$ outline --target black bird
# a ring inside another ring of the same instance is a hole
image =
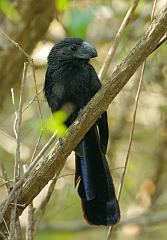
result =
[[[74,121],[82,109],[96,93],[100,89],[101,85],[97,75],[93,67],[89,62],[90,59],[96,57],[97,55],[96,49],[89,43],[79,38],[66,38],[54,45],[48,56],[48,66],[45,79],[44,91],[48,103],[53,113],[61,109],[65,106],[72,106],[70,115],[65,123],[67,127]],[[118,223],[120,216],[120,212],[118,202],[115,195],[115,191],[112,178],[110,174],[109,167],[105,156],[107,148],[108,138],[108,132],[107,113],[105,112],[88,132],[75,150],[76,162],[75,185],[78,185],[78,192],[81,199],[84,215],[89,224],[100,225],[112,225]]]

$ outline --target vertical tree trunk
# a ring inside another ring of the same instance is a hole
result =
[[[15,41],[30,55],[38,41],[42,39],[46,32],[54,16],[55,11],[54,0],[44,0],[36,1],[32,0],[26,1],[21,0],[19,1],[14,1],[17,9],[20,16],[20,19],[16,22],[9,20],[7,17],[0,14],[0,28],[4,31]],[[0,106],[3,102],[4,97],[10,93],[10,88],[14,86],[15,83],[19,81],[22,67],[23,69],[23,63],[26,59],[24,55],[4,36],[0,32],[0,79],[1,83],[0,92]]]

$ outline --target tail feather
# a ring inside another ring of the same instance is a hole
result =
[[[98,125],[100,140],[101,147],[104,154],[106,154],[108,142],[109,133],[108,126],[107,116],[107,112],[104,112],[100,118],[98,120]]]
[[[114,224],[118,222],[120,217],[120,212],[118,203],[115,195],[115,191],[113,182],[112,178],[110,174],[109,167],[101,144],[101,140],[104,139],[104,142],[107,142],[105,136],[107,135],[103,134],[103,138],[100,139],[100,131],[97,125],[94,125],[85,136],[79,146],[80,150],[80,155],[78,150],[76,153],[76,179],[74,180],[80,179],[78,187],[78,192],[81,199],[85,218],[90,224],[99,225],[110,225]]]
[[[82,200],[82,209],[83,207],[84,216],[88,223],[94,225],[103,225],[108,226],[116,224],[119,221],[120,217],[120,212],[117,200],[114,198],[107,202],[99,200],[100,199],[96,198],[90,201],[87,201],[83,199]]]

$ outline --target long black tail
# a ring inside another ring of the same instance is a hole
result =
[[[78,146],[76,150],[76,167],[75,184],[78,185],[78,192],[81,199],[85,218],[90,224],[99,225],[111,225],[116,224],[119,220],[120,216],[120,212],[118,203],[115,195],[115,191],[113,182],[112,178],[110,174],[109,167],[105,155],[107,147],[108,137],[107,115],[105,112],[98,121],[98,123],[91,128],[82,141]]]

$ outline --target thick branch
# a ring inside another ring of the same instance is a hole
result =
[[[103,86],[100,91],[96,94],[84,109],[79,117],[69,129],[68,136],[64,139],[63,148],[56,144],[55,148],[51,150],[49,154],[45,157],[39,161],[35,168],[33,169],[22,188],[22,193],[19,198],[18,201],[19,204],[23,204],[28,205],[55,174],[58,176],[64,165],[67,157],[76,146],[81,140],[89,129],[100,115],[104,112],[112,101],[126,84],[130,78],[141,64],[151,53],[156,46],[167,30],[167,2],[166,4],[157,16],[147,31],[132,50],[130,51],[128,55],[123,61],[117,68],[110,78]],[[9,206],[4,216],[4,217],[8,224],[10,213],[10,208]],[[21,215],[21,214],[25,207],[18,206],[17,211],[17,216]],[[0,231],[4,232],[5,227],[3,222],[1,222],[0,227]]]

